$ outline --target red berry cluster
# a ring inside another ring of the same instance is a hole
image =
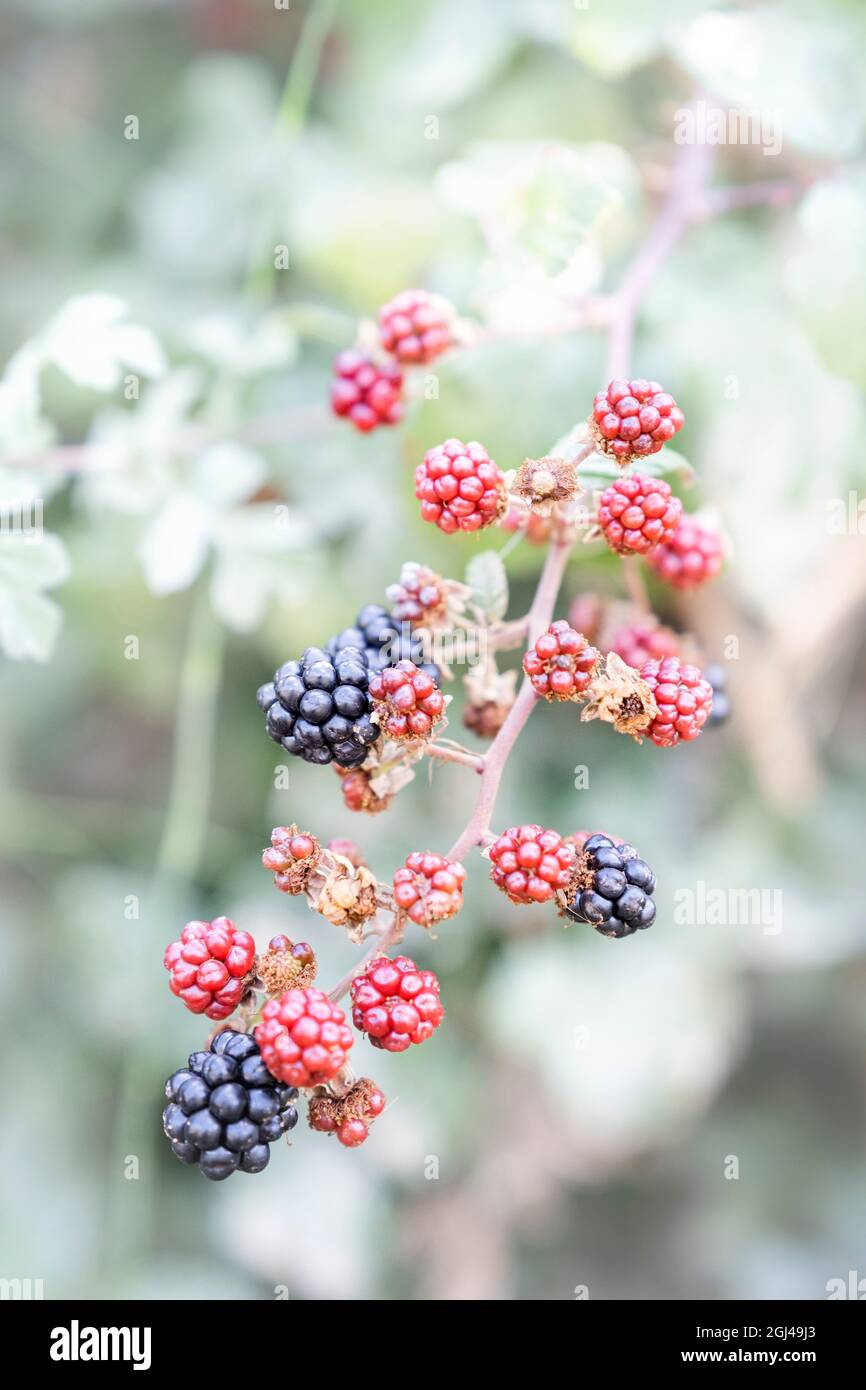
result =
[[[394,425],[402,418],[403,410],[401,399],[403,380],[402,373],[395,363],[378,364],[353,349],[339,353],[334,362],[334,378],[332,382],[330,396],[333,412],[340,417],[347,417],[360,432],[368,432],[380,424]]]
[[[623,554],[646,554],[661,542],[671,538],[682,515],[682,505],[679,499],[672,495],[670,485],[662,479],[647,478],[635,474],[618,479],[601,494],[598,512],[598,523],[611,550]]]
[[[624,465],[632,459],[656,453],[683,427],[685,417],[672,396],[664,391],[659,383],[638,379],[631,381],[616,379],[595,397],[591,421],[598,448]]]
[[[421,514],[424,520],[434,523],[445,533],[450,534],[458,530],[473,532],[495,523],[503,513],[507,504],[507,493],[503,474],[482,445],[476,442],[465,444],[457,439],[450,439],[428,450],[422,463],[415,469],[415,494],[421,501]]]
[[[442,1021],[444,1012],[439,996],[439,983],[434,973],[418,969],[412,960],[404,956],[391,960],[385,956],[378,956],[352,982],[353,1021],[359,1030],[366,1033],[373,1045],[391,1052],[403,1052],[412,1044],[419,1044],[427,1040]]]
[[[686,516],[681,519],[672,536],[652,551],[648,558],[648,562],[655,572],[667,583],[681,590],[695,588],[716,577],[721,570],[724,558],[723,544],[718,534]]]
[[[344,1012],[321,991],[315,988],[299,989],[286,990],[279,998],[269,1000],[262,1009],[260,1022],[255,1029],[255,1038],[268,1069],[280,1081],[292,1086],[307,1087],[325,1083],[335,1076],[345,1064],[354,1040],[351,1030],[346,1023]]]
[[[599,659],[599,652],[589,644],[583,634],[573,629],[566,620],[557,620],[550,624],[547,632],[542,634],[523,657],[523,668],[537,694],[549,700],[576,700],[582,697],[591,681]]]
[[[647,618],[621,628],[614,635],[610,644],[610,650],[615,652],[631,667],[638,670],[648,661],[654,659],[661,660],[679,655],[680,639],[672,629],[659,624],[653,619]]]
[[[255,961],[255,942],[249,933],[237,929],[228,917],[220,917],[210,922],[195,920],[186,924],[179,939],[166,948],[163,961],[165,968],[170,971],[169,989],[195,1014],[205,1013],[207,1017],[217,1020],[227,1019],[240,1002]]]
[[[380,725],[389,737],[398,740],[410,740],[429,737],[436,722],[441,718],[445,705],[444,697],[432,677],[417,667],[412,661],[405,659],[370,679],[368,690],[379,716]]]
[[[349,811],[376,814],[388,808],[392,797],[378,795],[371,786],[371,774],[362,768],[347,770],[334,766],[341,781],[341,787],[345,806]]]
[[[406,562],[402,567],[399,581],[387,588],[386,595],[391,605],[392,618],[397,622],[406,621],[413,625],[428,623],[445,615],[446,603],[442,579],[434,571],[415,562]]]
[[[315,868],[321,853],[318,841],[312,835],[297,832],[297,826],[275,827],[271,835],[271,846],[262,853],[262,865],[274,874],[275,885],[280,891],[294,895],[304,891],[310,872]]]
[[[310,1126],[314,1131],[325,1133],[335,1133],[340,1143],[347,1147],[357,1147],[367,1139],[372,1122],[382,1113],[386,1106],[386,1097],[369,1078],[361,1078],[344,1098],[337,1098],[324,1093],[312,1096],[308,1106],[308,1118]]]
[[[662,660],[650,660],[641,667],[640,676],[651,687],[659,712],[645,732],[655,745],[661,747],[672,747],[681,741],[691,741],[698,737],[712,710],[713,690],[698,668],[681,662],[677,657],[669,657]]]
[[[396,871],[393,878],[394,898],[399,908],[406,912],[410,919],[420,925],[425,926],[454,917],[463,905],[462,887],[467,873],[462,864],[433,853],[416,851],[408,854],[404,866]]]
[[[379,313],[379,330],[383,347],[402,363],[427,363],[447,349],[452,343],[453,308],[447,300],[440,296],[420,289],[406,289],[382,307]]]
[[[491,879],[514,902],[524,904],[547,902],[554,896],[555,892],[568,886],[576,862],[575,849],[557,831],[534,824],[529,824],[507,829],[488,850],[492,865]]]

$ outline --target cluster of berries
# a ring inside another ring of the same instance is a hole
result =
[[[664,391],[659,383],[638,379],[631,381],[615,379],[594,398],[591,426],[599,450],[611,456],[623,466],[635,458],[657,453],[684,425],[684,416],[672,395]]]
[[[336,416],[348,419],[359,431],[366,433],[381,425],[395,425],[402,417],[403,366],[425,365],[448,349],[453,343],[454,308],[445,298],[425,291],[411,289],[403,291],[381,308],[378,318],[379,342],[373,355],[353,350],[341,352],[334,361],[334,376],[331,387],[331,407]]]
[[[331,637],[324,647],[308,647],[298,660],[287,661],[276,671],[273,681],[259,688],[256,701],[265,714],[267,734],[292,755],[314,764],[336,763],[342,768],[359,768],[382,733],[383,722],[373,718],[377,703],[386,697],[379,679],[394,670],[399,671],[398,685],[412,684],[412,711],[418,704],[415,720],[401,736],[424,737],[445,706],[438,688],[439,668],[425,661],[422,639],[404,628],[403,622],[380,605],[370,604],[361,609],[354,625]],[[393,704],[389,687],[386,703]]]
[[[577,701],[585,694],[598,664],[600,653],[589,644],[585,636],[573,628],[563,619],[551,623],[547,631],[541,635],[523,657],[523,669],[537,694],[549,701]]]
[[[270,1144],[297,1123],[296,1101],[300,1087],[308,1093],[310,1128],[335,1135],[344,1146],[355,1147],[365,1141],[372,1123],[385,1107],[384,1095],[370,1078],[352,1079],[348,1063],[355,1038],[344,1012],[332,998],[314,986],[316,963],[312,948],[280,934],[271,939],[267,951],[257,958],[253,938],[223,917],[211,923],[191,922],[164,953],[172,990],[191,1011],[222,1020],[243,1001],[248,1016],[257,1006],[257,994],[266,996],[251,1034],[226,1028],[167,1081],[163,1126],[176,1156],[213,1179],[223,1179],[236,1170],[259,1172],[268,1164]],[[464,865],[430,852],[413,851],[393,876],[393,897],[383,896],[353,841],[333,840],[324,851],[316,837],[293,826],[275,828],[262,858],[280,892],[306,893],[311,905],[334,921],[333,906],[352,874],[372,895],[370,910],[390,902],[412,922],[426,927],[454,916],[463,905]],[[437,977],[404,955],[393,960],[381,953],[368,962],[351,983],[353,1024],[376,1048],[397,1053],[429,1039],[444,1017]]]
[[[216,1035],[207,1051],[193,1052],[186,1067],[174,1072],[164,1084],[168,1104],[163,1113],[163,1129],[176,1156],[184,1163],[197,1165],[206,1178],[222,1181],[237,1170],[257,1174],[267,1166],[270,1155],[269,1146],[297,1124],[297,1089],[276,1079],[266,1065],[253,1037],[227,1028]]]

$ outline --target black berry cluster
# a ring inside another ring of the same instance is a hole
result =
[[[333,655],[322,648],[306,648],[299,661],[285,662],[275,674],[273,683],[262,687],[257,694],[258,705],[266,711],[266,732],[289,753],[316,765],[335,761],[344,767],[357,767],[364,761],[368,748],[379,736],[379,729],[370,718],[371,705],[367,691],[369,675],[366,653],[360,647],[346,646]]]
[[[652,925],[656,914],[656,906],[652,897],[656,884],[656,877],[632,846],[615,842],[605,834],[594,834],[587,839],[583,847],[577,875],[578,889],[565,908],[566,914],[575,920],[588,923],[602,934],[612,938],[621,938]]]
[[[299,660],[286,661],[275,674],[274,680],[258,689],[256,702],[265,713],[267,733],[289,753],[315,764],[335,763],[344,768],[360,767],[381,731],[370,717],[374,705],[368,691],[370,677],[403,659],[412,660],[435,679],[439,677],[438,668],[424,663],[422,641],[393,618],[384,607],[370,604],[361,610],[354,625],[331,637],[324,648],[308,647]]]
[[[402,660],[410,660],[439,683],[440,675],[438,667],[424,662],[423,640],[411,632],[407,626],[381,605],[368,604],[358,613],[355,624],[331,638],[327,645],[328,653],[335,655],[347,647],[359,647],[365,652],[369,671],[372,676]]]
[[[296,1088],[277,1082],[264,1063],[255,1040],[248,1034],[226,1029],[217,1035],[208,1051],[195,1052],[189,1057],[188,1066],[175,1072],[166,1082],[165,1093],[169,1102],[163,1113],[163,1128],[177,1157],[186,1164],[196,1164],[207,1178],[218,1182],[238,1170],[255,1174],[266,1168],[270,1156],[269,1145],[297,1124],[298,1115],[293,1103],[299,1094]]]

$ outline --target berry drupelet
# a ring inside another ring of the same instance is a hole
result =
[[[298,1095],[296,1088],[275,1081],[264,1062],[254,1039],[247,1034],[226,1028],[214,1038],[208,1050],[192,1053],[186,1067],[175,1072],[166,1082],[165,1093],[168,1103],[163,1113],[163,1127],[175,1155],[184,1163],[197,1165],[206,1178],[219,1182],[238,1170],[254,1174],[266,1168],[270,1155],[269,1146],[296,1124],[298,1115],[293,1103]]]
[[[514,903],[531,904],[551,901],[556,891],[568,888],[576,859],[574,848],[556,831],[533,824],[510,828],[497,838],[489,850],[492,880]]]
[[[244,993],[255,962],[255,941],[249,933],[238,930],[229,918],[221,917],[209,922],[195,920],[185,924],[179,940],[172,943],[165,950],[163,961],[165,968],[170,971],[169,988],[194,1013],[205,1013],[207,1017],[218,1020],[227,1018],[238,1005]]]
[[[696,588],[713,579],[720,573],[724,560],[723,543],[718,533],[684,515],[677,525],[673,536],[652,550],[647,558],[648,564],[663,581],[680,590]]]
[[[611,550],[620,554],[646,554],[658,544],[671,538],[682,515],[682,505],[679,499],[672,495],[670,485],[662,479],[653,479],[635,474],[618,479],[601,494],[598,511],[598,523]]]
[[[401,1052],[413,1044],[419,1044],[427,1040],[443,1019],[444,1012],[439,996],[439,983],[434,973],[418,969],[412,960],[402,955],[392,960],[384,956],[377,956],[352,980],[351,993],[354,1025],[368,1037],[373,1045],[391,1052]]]
[[[659,383],[638,379],[631,381],[615,379],[595,397],[590,424],[597,448],[624,466],[635,457],[643,457],[658,452],[684,425],[684,416],[672,396],[664,391]]]
[[[589,644],[583,634],[573,629],[566,620],[558,620],[551,623],[548,629],[523,656],[523,669],[537,694],[550,701],[578,701],[585,693],[591,681],[599,659],[599,652]]]
[[[294,988],[267,1002],[262,1009],[261,1020],[255,1030],[255,1038],[268,1069],[280,1081],[292,1086],[307,1087],[322,1084],[332,1079],[345,1064],[354,1040],[343,1011],[320,990],[313,988],[302,989]]]
[[[410,919],[417,924],[425,926],[454,917],[463,905],[462,891],[467,871],[462,864],[433,853],[416,851],[408,854],[404,866],[395,872],[393,882],[394,899],[398,907],[405,911]]]
[[[656,906],[652,897],[656,884],[655,876],[649,867],[637,854],[632,846],[616,842],[604,834],[596,833],[586,840],[581,851],[570,897],[566,901],[565,914],[574,920],[588,923],[605,936],[619,939],[652,925],[656,914]]]
[[[348,418],[358,431],[366,433],[381,425],[393,425],[399,422],[403,413],[401,398],[403,379],[401,370],[393,363],[380,365],[356,351],[344,351],[336,357],[330,395],[332,409],[335,415]]]
[[[507,507],[507,495],[504,477],[500,469],[489,457],[485,448],[478,442],[463,443],[457,439],[450,439],[428,451],[415,473],[415,492],[421,503],[421,518],[437,525],[446,535],[459,531],[474,532],[493,524],[501,518]]]
[[[406,289],[381,307],[378,318],[382,346],[401,362],[411,364],[428,362],[446,350],[452,343],[453,306],[444,297],[419,289]]]
[[[658,713],[644,732],[657,747],[673,747],[681,741],[692,741],[697,738],[710,715],[713,701],[713,688],[697,667],[682,663],[676,656],[660,660],[650,660],[641,667],[639,675],[649,686],[658,707]]]

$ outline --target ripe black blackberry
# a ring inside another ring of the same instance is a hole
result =
[[[711,712],[706,725],[707,729],[716,728],[728,721],[731,713],[731,701],[726,687],[727,683],[726,672],[720,664],[714,663],[704,669],[703,673],[713,690],[713,698]]]
[[[374,706],[368,692],[369,677],[402,659],[409,659],[438,681],[440,674],[438,667],[424,663],[422,640],[394,619],[384,607],[370,604],[361,610],[354,625],[331,637],[324,648],[306,648],[299,661],[287,661],[275,674],[274,681],[258,689],[257,702],[266,715],[267,733],[289,753],[315,764],[335,763],[351,769],[361,765],[382,730],[369,718]]]
[[[253,1036],[227,1028],[215,1037],[208,1051],[195,1052],[189,1057],[188,1066],[175,1072],[166,1082],[165,1093],[169,1102],[163,1113],[163,1128],[177,1157],[186,1164],[197,1164],[205,1177],[218,1182],[239,1169],[253,1174],[264,1170],[270,1158],[269,1145],[297,1124],[298,1114],[292,1102],[298,1097],[296,1088],[277,1082],[266,1066]]]
[[[369,747],[381,733],[370,717],[372,704],[367,691],[369,672],[366,652],[360,647],[347,644],[340,649],[330,652],[320,648],[306,648],[299,661],[288,661],[275,673],[274,682],[261,688],[257,694],[257,703],[266,713],[266,726],[268,734],[289,753],[317,765],[335,761],[343,767],[357,767],[364,761]]]
[[[609,837],[599,833],[589,837],[583,845],[575,878],[576,887],[565,906],[565,913],[574,920],[588,923],[602,934],[612,938],[621,938],[652,925],[656,914],[656,906],[652,897],[656,884],[655,875],[632,846],[615,842]]]
[[[411,631],[408,623],[402,622],[381,605],[368,604],[358,613],[355,624],[331,638],[327,645],[328,652],[335,655],[347,647],[361,647],[366,653],[369,672],[374,675],[402,660],[410,660],[438,682],[442,676],[437,666],[424,663],[423,641]]]

